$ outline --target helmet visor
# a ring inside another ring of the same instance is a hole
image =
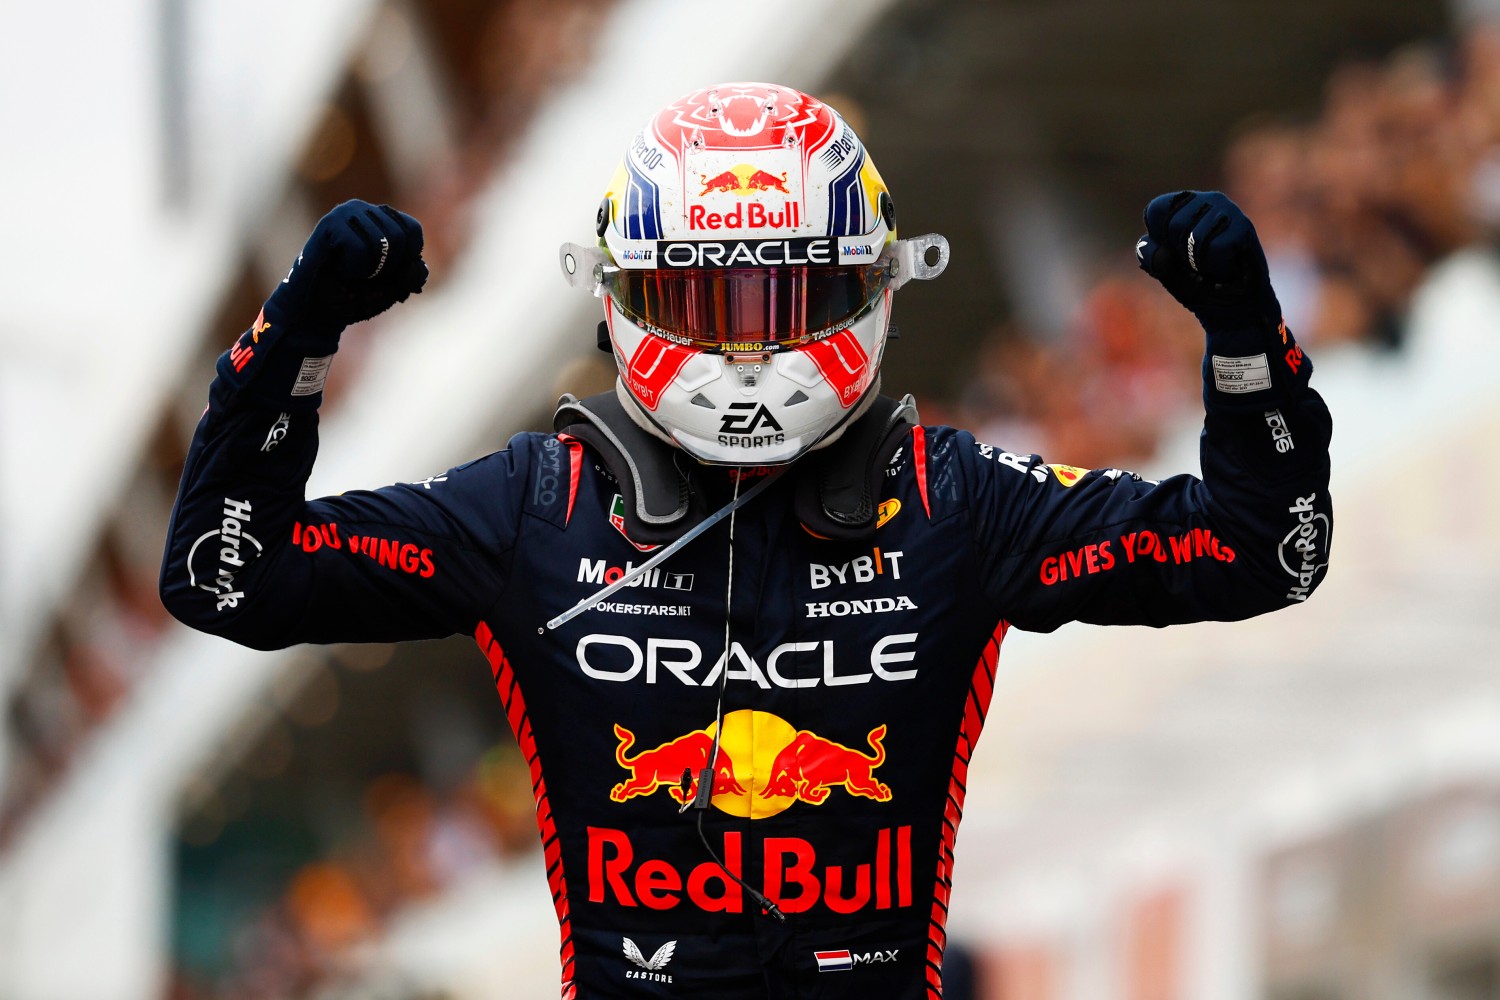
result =
[[[617,307],[636,323],[652,331],[704,346],[759,344],[764,349],[793,346],[813,336],[850,325],[878,300],[891,280],[888,261],[859,266],[807,266],[731,269],[623,269],[604,267],[602,281]]]

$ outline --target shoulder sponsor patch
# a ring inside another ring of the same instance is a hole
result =
[[[616,493],[612,499],[609,521],[616,529],[633,547],[642,552],[649,552],[661,547],[657,544],[646,544],[638,543],[628,537],[625,527],[625,508],[622,496]]]
[[[991,445],[975,442],[982,458],[995,461],[1024,474],[1029,474],[1039,483],[1045,483],[1047,476],[1046,468],[1040,465],[1034,466],[1031,463],[1036,456],[1025,456],[1009,452]]]
[[[1211,357],[1215,386],[1219,391],[1234,394],[1253,392],[1271,388],[1268,359],[1264,353],[1256,356],[1238,358],[1215,356]]]
[[[1066,487],[1070,487],[1077,483],[1089,470],[1069,465],[1057,464],[1049,464],[1050,468],[1060,483]]]
[[[1285,453],[1295,448],[1291,433],[1279,408],[1265,411],[1264,416],[1267,425],[1270,429],[1274,447],[1278,453]]]
[[[286,412],[281,412],[269,430],[260,450],[262,452],[269,452],[275,449],[285,438],[289,431],[290,419],[290,414]]]

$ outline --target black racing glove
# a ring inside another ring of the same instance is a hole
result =
[[[1183,191],[1154,198],[1143,212],[1146,232],[1135,244],[1138,263],[1199,320],[1207,336],[1207,351],[1204,364],[1205,402],[1220,408],[1266,411],[1305,385],[1313,367],[1282,320],[1280,307],[1272,288],[1266,258],[1253,225],[1236,204],[1220,192]]]
[[[429,274],[422,257],[423,239],[420,222],[388,206],[352,200],[335,207],[320,220],[291,269],[266,302],[254,324],[218,362],[217,372],[234,390],[252,386],[252,395],[265,401],[299,408],[316,407],[320,401],[323,383],[344,327],[374,316],[420,292]]]

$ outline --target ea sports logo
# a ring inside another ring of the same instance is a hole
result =
[[[783,429],[765,405],[746,402],[729,403],[729,408],[732,412],[724,415],[721,419],[720,432],[728,434],[753,434],[762,429],[777,432]]]

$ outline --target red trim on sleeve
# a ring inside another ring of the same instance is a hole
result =
[[[912,434],[912,445],[914,469],[920,496],[927,517],[931,520],[931,509],[928,491],[927,472],[927,458],[925,440],[925,428],[918,425],[913,427]]]

